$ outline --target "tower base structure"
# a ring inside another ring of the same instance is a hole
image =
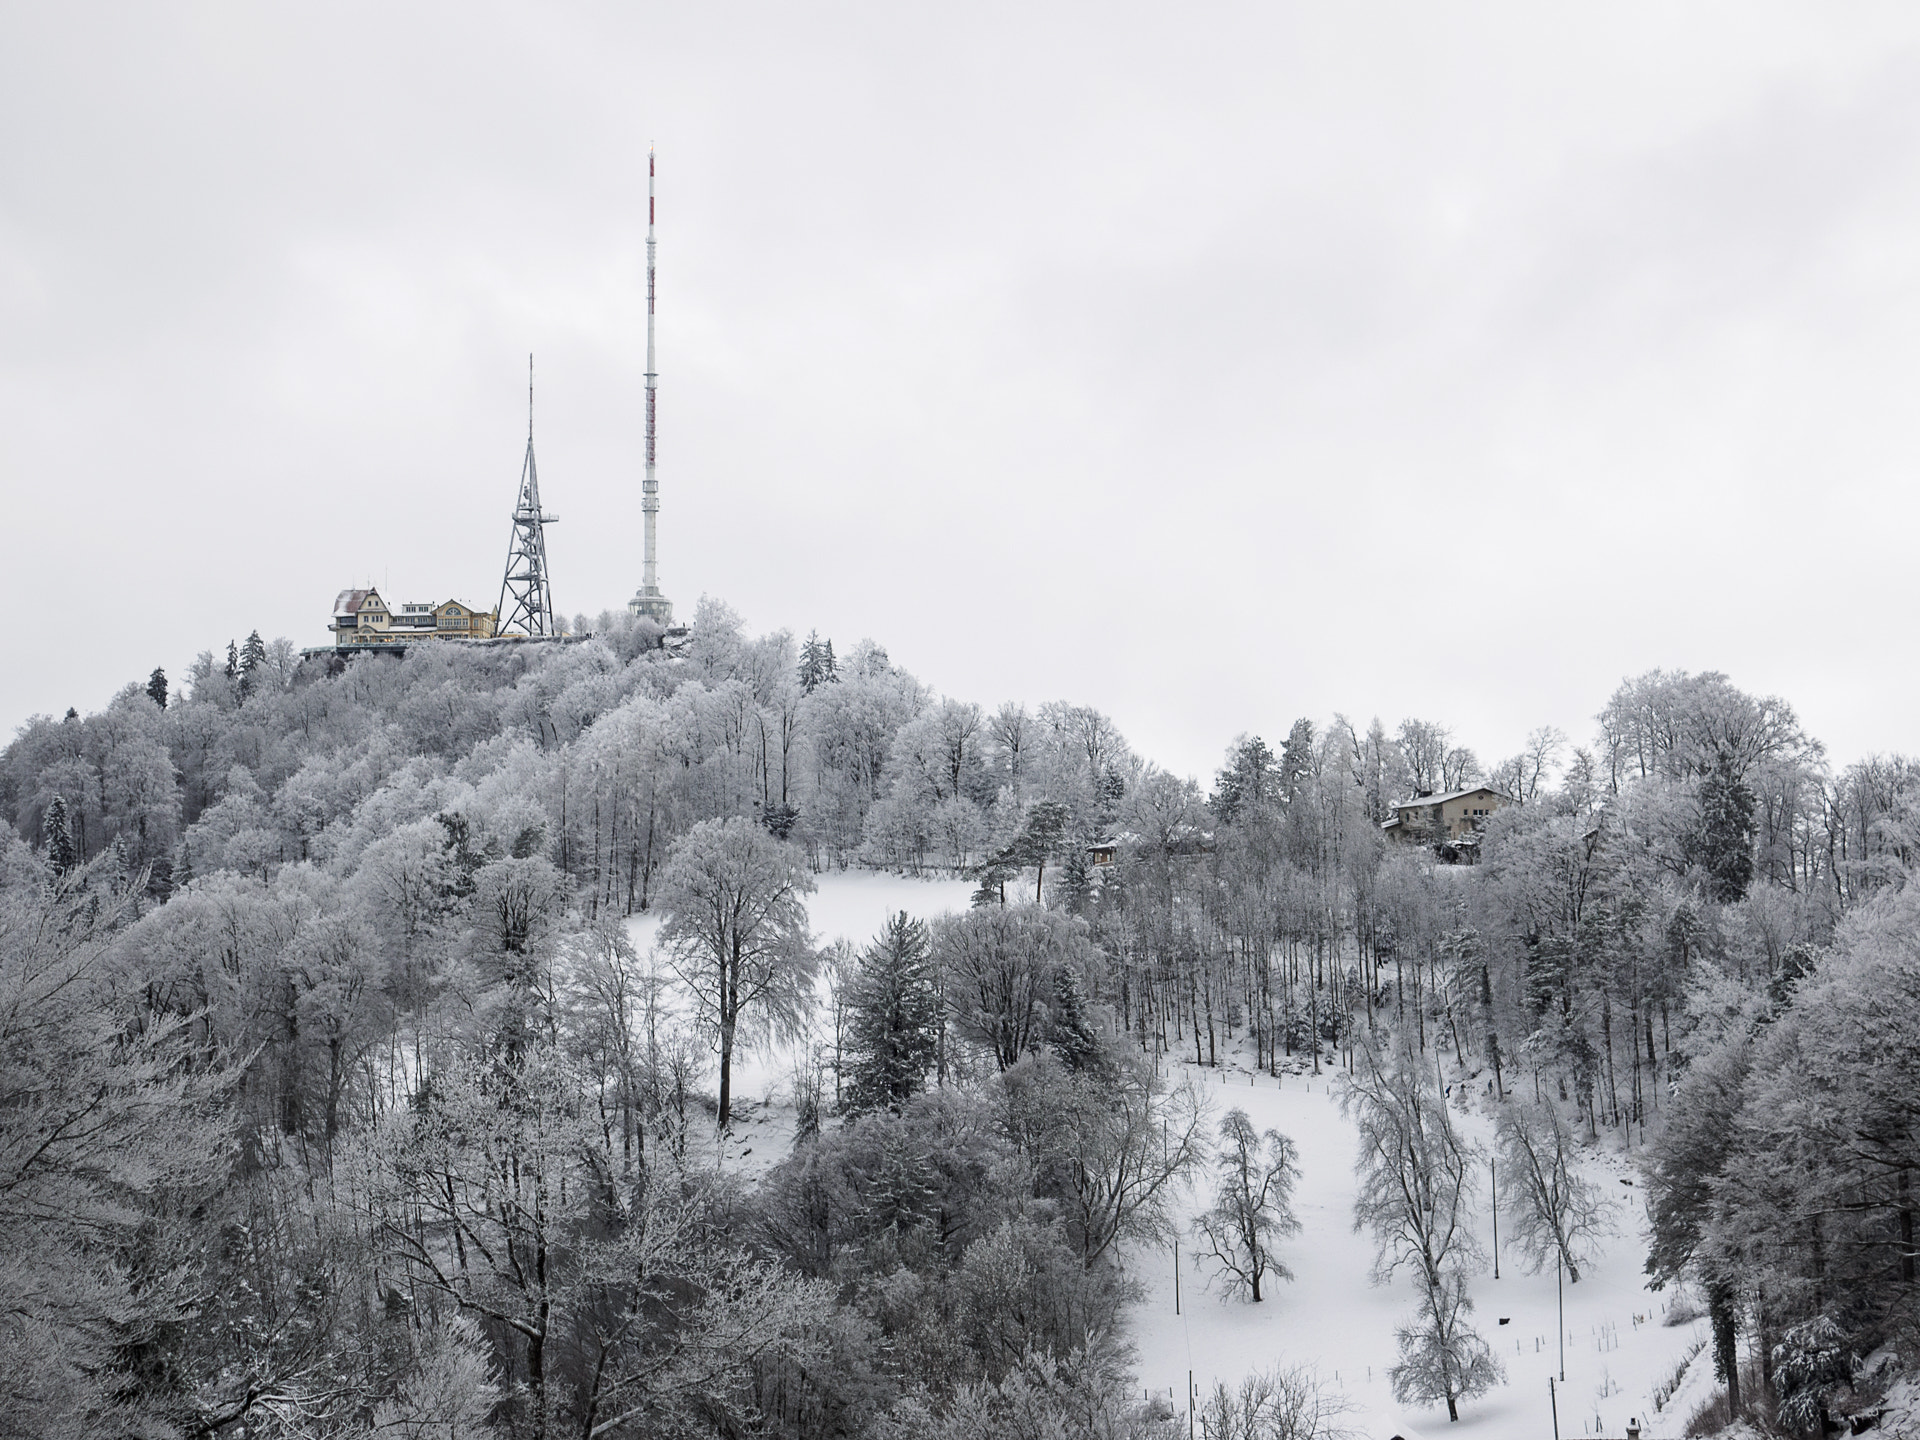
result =
[[[665,627],[673,625],[673,609],[671,601],[655,586],[643,586],[628,602],[627,607],[630,613],[637,617],[649,619]]]

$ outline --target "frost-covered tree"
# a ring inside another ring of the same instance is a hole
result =
[[[935,1063],[939,1023],[939,999],[927,926],[902,911],[893,916],[861,955],[841,994],[846,1013],[845,1103],[851,1112],[898,1108],[922,1088]]]
[[[55,794],[49,802],[43,818],[42,830],[47,865],[56,880],[63,879],[73,870],[79,860],[70,827],[66,802],[63,796]]]
[[[1392,1392],[1399,1402],[1417,1404],[1446,1403],[1450,1422],[1458,1419],[1457,1400],[1484,1393],[1503,1379],[1503,1372],[1484,1339],[1464,1319],[1474,1306],[1467,1293],[1465,1273],[1457,1268],[1448,1270],[1436,1285],[1427,1287],[1419,1312],[1395,1331],[1400,1360],[1387,1371]]]
[[[1482,1339],[1467,1324],[1466,1268],[1481,1254],[1472,1229],[1472,1187],[1483,1161],[1479,1150],[1452,1124],[1444,1099],[1420,1055],[1403,1039],[1387,1054],[1365,1047],[1340,1099],[1345,1112],[1355,1119],[1360,1139],[1356,1170],[1360,1183],[1354,1207],[1354,1229],[1371,1229],[1379,1247],[1372,1278],[1381,1284],[1404,1267],[1413,1271],[1421,1291],[1419,1309],[1397,1333],[1401,1359],[1393,1374],[1396,1396],[1408,1401],[1446,1400],[1450,1420],[1458,1420],[1457,1401],[1484,1392],[1501,1373]]]
[[[1549,1103],[1533,1104],[1516,1099],[1500,1112],[1496,1131],[1497,1170],[1509,1208],[1510,1233],[1535,1274],[1558,1256],[1573,1284],[1580,1280],[1579,1266],[1592,1258],[1600,1239],[1613,1229],[1604,1191],[1579,1171],[1575,1136],[1563,1115]]]
[[[1442,787],[1445,760],[1450,747],[1451,731],[1436,723],[1410,718],[1401,723],[1397,734],[1398,747],[1408,772],[1409,781],[1415,793],[1436,791]]]
[[[1194,1227],[1226,1274],[1256,1302],[1262,1301],[1262,1280],[1270,1274],[1291,1281],[1293,1272],[1273,1254],[1273,1247],[1280,1239],[1299,1233],[1301,1226],[1291,1207],[1292,1191],[1300,1176],[1296,1147],[1278,1130],[1257,1131],[1244,1111],[1235,1107],[1222,1121],[1219,1129],[1220,1149],[1213,1164],[1218,1181],[1213,1202],[1194,1222]]]
[[[1214,790],[1207,804],[1222,823],[1233,824],[1245,808],[1272,804],[1278,792],[1279,774],[1275,756],[1260,736],[1242,736],[1237,738],[1228,751],[1226,762],[1216,776]]]
[[[1213,1392],[1198,1413],[1207,1435],[1225,1440],[1346,1440],[1350,1433],[1340,1420],[1350,1407],[1344,1395],[1307,1366],[1277,1366],[1248,1373],[1236,1388],[1217,1381]]]
[[[1206,1097],[1190,1079],[1174,1086],[1136,1054],[1120,1058],[1109,1073],[1068,1070],[1049,1054],[1028,1057],[998,1077],[997,1107],[1004,1133],[1035,1169],[1037,1190],[1057,1205],[1086,1268],[1094,1268],[1119,1240],[1170,1238],[1175,1188],[1204,1161]]]
[[[185,1025],[144,1013],[111,952],[114,933],[136,897],[104,886],[96,872],[86,890],[37,886],[0,891],[0,1235],[0,1306],[8,1318],[6,1346],[0,1346],[0,1384],[9,1398],[0,1432],[66,1440],[103,1434],[177,1434],[172,1421],[202,1419],[126,1361],[128,1348],[145,1346],[199,1303],[184,1217],[216,1196],[231,1159],[214,1094],[218,1081],[189,1060]]]
[[[934,948],[955,1033],[987,1052],[1002,1071],[1059,1040],[1071,1065],[1083,1058],[1085,1015],[1073,1013],[1075,1003],[1084,1011],[1084,996],[1077,986],[1063,995],[1058,971],[1068,967],[1084,974],[1098,963],[1085,923],[1035,905],[989,906],[938,921],[934,929]]]
[[[673,958],[675,970],[695,998],[701,1024],[714,1038],[719,1058],[718,1121],[723,1126],[731,1121],[731,1060],[748,1024],[789,1033],[810,1010],[817,957],[810,942],[804,896],[815,888],[800,851],[742,817],[703,821],[683,838],[661,878],[659,903],[667,916],[660,939]]]

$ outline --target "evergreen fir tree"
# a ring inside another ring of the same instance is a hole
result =
[[[762,813],[762,822],[770,833],[782,841],[790,840],[801,813],[798,808],[790,804],[776,802],[765,807]]]
[[[798,676],[803,692],[810,694],[816,686],[822,682],[824,675],[822,650],[816,631],[811,631],[801,649]]]
[[[1296,798],[1302,782],[1311,771],[1315,741],[1315,732],[1311,721],[1301,718],[1294,723],[1283,746],[1278,765],[1279,796],[1289,804]]]
[[[255,687],[255,675],[266,662],[266,650],[259,632],[256,628],[251,632],[240,653],[239,660],[239,690],[243,697],[250,695]]]
[[[239,676],[239,655],[237,646],[231,639],[228,647],[224,674],[230,686],[237,684]]]
[[[1230,749],[1227,764],[1216,774],[1214,794],[1208,803],[1222,823],[1234,823],[1245,806],[1270,804],[1276,795],[1278,786],[1276,761],[1269,747],[1258,735],[1242,738]]]
[[[823,645],[821,653],[822,679],[823,683],[838,683],[837,669],[832,642],[829,638]]]
[[[1721,903],[1732,903],[1744,898],[1754,875],[1753,847],[1755,799],[1753,791],[1724,758],[1700,782],[1698,797],[1701,813],[1697,827],[1684,843],[1688,858],[1706,874],[1710,896]]]
[[[1018,867],[1033,866],[1036,871],[1035,900],[1041,898],[1046,865],[1061,849],[1072,813],[1059,801],[1042,800],[1031,806],[1023,818],[1020,831],[1009,846],[1004,856]]]
[[[1078,916],[1083,914],[1090,905],[1094,891],[1092,864],[1088,854],[1088,848],[1083,842],[1069,845],[1061,862],[1062,866],[1058,892],[1059,898],[1069,913]]]
[[[896,914],[864,952],[848,986],[846,999],[849,1012],[846,1105],[854,1113],[883,1109],[896,1110],[923,1087],[935,1061],[939,1007],[928,928],[902,911]]]
[[[1053,980],[1053,1003],[1048,1025],[1048,1045],[1068,1070],[1079,1071],[1092,1067],[1101,1055],[1103,1047],[1078,972],[1069,964],[1061,964],[1056,968]]]
[[[64,879],[77,866],[78,858],[69,823],[67,806],[63,797],[56,794],[47,808],[43,821],[43,837],[47,864],[56,880]]]
[[[1017,876],[1018,868],[1009,857],[1009,852],[1004,850],[991,856],[972,873],[978,883],[971,897],[971,903],[975,908],[1006,903],[1006,884]]]
[[[166,710],[168,701],[168,682],[164,669],[157,666],[152,672],[146,687],[146,694],[160,709]]]

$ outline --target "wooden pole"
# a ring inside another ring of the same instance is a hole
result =
[[[1493,1242],[1494,1278],[1500,1278],[1498,1236],[1497,1205],[1497,1170],[1494,1161],[1490,1158],[1489,1163],[1492,1198],[1492,1220]]]

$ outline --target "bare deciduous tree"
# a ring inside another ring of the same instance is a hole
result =
[[[1350,1409],[1345,1395],[1305,1366],[1277,1366],[1269,1370],[1257,1370],[1245,1377],[1236,1389],[1220,1381],[1198,1414],[1208,1435],[1223,1440],[1346,1440],[1351,1433],[1339,1420]]]
[[[1446,1400],[1450,1419],[1458,1420],[1457,1401],[1485,1391],[1501,1374],[1483,1340],[1466,1323],[1465,1267],[1481,1253],[1471,1227],[1471,1185],[1480,1171],[1481,1153],[1451,1124],[1443,1098],[1418,1054],[1405,1041],[1385,1056],[1367,1047],[1342,1096],[1343,1109],[1355,1118],[1361,1137],[1354,1227],[1372,1229],[1380,1246],[1372,1278],[1381,1284],[1404,1266],[1415,1270],[1422,1296],[1418,1312],[1398,1332],[1401,1362],[1390,1374],[1396,1396],[1404,1401]]]
[[[1511,1233],[1535,1274],[1558,1254],[1573,1284],[1580,1280],[1579,1265],[1592,1257],[1600,1238],[1612,1232],[1612,1226],[1600,1188],[1577,1172],[1574,1137],[1564,1118],[1550,1105],[1515,1101],[1500,1115],[1496,1133],[1499,1178],[1509,1200]]]
[[[1195,1220],[1194,1226],[1226,1273],[1258,1303],[1262,1298],[1262,1280],[1268,1273],[1290,1281],[1293,1272],[1275,1257],[1271,1248],[1281,1238],[1299,1233],[1301,1226],[1291,1207],[1291,1193],[1300,1176],[1296,1146],[1278,1130],[1256,1131],[1244,1110],[1232,1109],[1220,1124],[1221,1149],[1214,1164],[1220,1181],[1213,1204]]]

